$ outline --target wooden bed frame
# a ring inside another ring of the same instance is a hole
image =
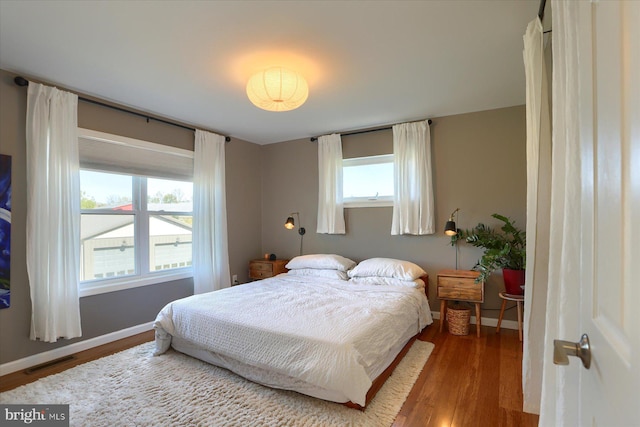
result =
[[[409,340],[388,367],[373,381],[371,386],[366,395],[365,407],[350,401],[343,404],[349,408],[358,409],[364,411],[366,407],[382,387],[386,381],[391,375],[397,366],[408,352],[420,333],[419,333],[409,339]],[[425,293],[428,299],[428,274],[420,277],[425,283]]]

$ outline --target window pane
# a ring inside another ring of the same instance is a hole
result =
[[[149,261],[150,271],[157,271],[177,268],[188,267],[192,265],[192,216],[162,215],[150,215],[149,220],[149,225],[150,237],[149,242],[150,248],[149,253],[150,259]]]
[[[147,178],[147,195],[148,211],[155,211],[193,212],[192,206],[193,184],[189,182],[151,178]]]
[[[392,196],[394,191],[393,168],[393,163],[380,163],[376,164],[349,166],[343,168],[343,198],[360,197],[364,197],[371,198],[385,196]]]
[[[81,214],[81,264],[80,281],[115,277],[135,274],[135,238],[134,215],[105,215]]]
[[[80,170],[80,177],[81,201],[81,209],[101,209],[124,210],[132,210],[132,176],[110,173],[85,170]]]

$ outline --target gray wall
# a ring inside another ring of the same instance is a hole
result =
[[[0,70],[0,153],[12,156],[12,234],[11,257],[11,307],[0,311],[0,363],[5,363],[73,343],[152,321],[167,302],[193,294],[193,284],[191,279],[177,281],[81,298],[80,304],[83,335],[82,339],[62,340],[56,343],[33,342],[29,340],[31,309],[26,263],[26,150],[25,135],[26,89],[13,84],[14,74]],[[230,265],[232,274],[238,274],[240,282],[248,279],[248,260],[260,254],[261,214],[260,184],[261,180],[261,146],[235,139],[226,145],[226,164],[227,204]],[[193,132],[142,118],[80,101],[78,105],[78,123],[81,127],[193,150],[194,142]]]
[[[298,234],[282,227],[289,212],[300,211],[301,224],[308,230],[304,239],[303,253],[337,253],[357,261],[372,257],[389,257],[409,260],[423,267],[430,275],[430,302],[433,310],[439,311],[438,301],[435,296],[435,280],[438,270],[455,268],[455,253],[443,231],[445,223],[452,211],[459,206],[458,228],[471,228],[479,222],[497,224],[490,214],[499,213],[512,217],[523,230],[526,224],[526,146],[525,107],[514,107],[445,117],[433,118],[431,129],[436,211],[436,234],[427,236],[390,236],[392,207],[345,209],[346,235],[327,235],[315,233],[317,222],[317,192],[318,186],[317,145],[305,139],[263,146],[263,179],[262,252],[274,253],[281,258],[290,258],[298,254],[300,238]],[[343,157],[354,157],[392,152],[392,130],[343,137]],[[487,284],[483,317],[497,317],[501,301],[496,294],[504,287],[501,274],[494,274]],[[459,269],[471,269],[482,254],[481,250],[464,243],[459,243]],[[506,319],[515,319],[514,311],[505,314]]]
[[[429,236],[390,236],[391,208],[358,208],[345,210],[347,235],[316,235],[318,174],[317,167],[317,146],[307,139],[262,146],[235,139],[226,145],[227,204],[230,269],[243,282],[248,281],[248,261],[265,253],[274,253],[283,258],[291,258],[299,253],[299,234],[282,227],[289,212],[300,211],[302,225],[308,229],[304,239],[303,253],[337,253],[359,261],[376,255],[410,260],[422,266],[430,275],[430,298],[432,309],[438,310],[434,287],[436,274],[439,269],[455,267],[455,251],[440,231],[452,210],[459,207],[458,227],[469,228],[481,221],[491,223],[490,215],[495,212],[511,216],[524,229],[526,205],[525,108],[521,106],[483,112],[436,118],[431,128],[435,189],[437,233]],[[28,340],[31,310],[26,264],[26,160],[25,135],[26,88],[16,87],[13,74],[0,70],[0,153],[12,155],[12,203],[11,308],[0,310],[0,363],[5,363],[76,342],[152,321],[165,303],[192,293],[192,280],[185,280],[81,298],[83,338],[50,344]],[[193,132],[86,103],[79,102],[78,126],[96,130],[193,150]],[[343,138],[343,150],[346,158],[392,152],[391,131],[381,131]],[[496,317],[499,304],[497,293],[503,287],[501,275],[496,274],[488,281],[483,316]],[[459,247],[459,268],[470,269],[482,252],[462,243]],[[513,319],[516,313],[508,313],[504,318]]]

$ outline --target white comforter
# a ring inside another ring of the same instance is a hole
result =
[[[166,305],[157,316],[154,326],[156,333],[156,354],[161,354],[168,350],[172,337],[179,337],[200,348],[260,369],[266,369],[327,390],[340,390],[348,400],[364,406],[367,392],[378,372],[372,372],[379,358],[388,358],[388,354],[433,321],[423,289],[398,286],[358,285],[345,281],[311,277],[294,277],[283,274],[273,278],[178,300]]]

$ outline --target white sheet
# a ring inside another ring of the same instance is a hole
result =
[[[284,274],[273,278],[182,299],[168,304],[159,314],[154,325],[156,332],[156,354],[161,354],[169,348],[172,336],[229,359],[280,375],[290,377],[325,390],[337,390],[349,400],[364,406],[367,392],[380,368],[376,361],[388,358],[387,354],[433,321],[423,289],[393,286],[371,285],[358,285],[345,281],[311,277],[292,277]]]

